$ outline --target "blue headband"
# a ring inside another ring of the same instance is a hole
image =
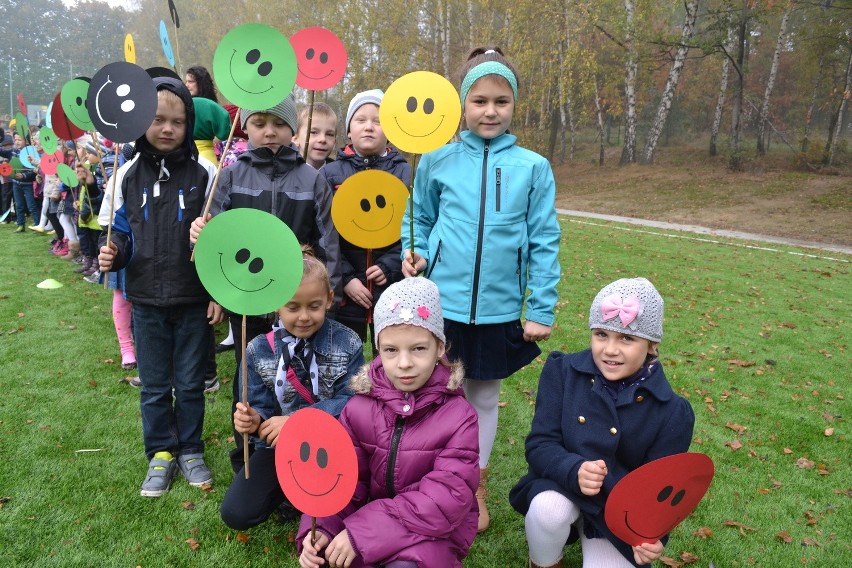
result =
[[[469,91],[473,84],[479,79],[487,75],[498,75],[507,80],[512,89],[515,101],[517,101],[518,93],[517,80],[514,73],[505,64],[495,61],[486,61],[475,66],[467,73],[462,82],[461,87],[461,104],[463,106]]]

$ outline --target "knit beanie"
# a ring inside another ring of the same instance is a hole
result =
[[[193,134],[194,140],[211,140],[215,137],[221,140],[226,140],[230,131],[231,122],[229,120],[229,113],[221,106],[212,100],[200,97],[193,97],[193,101],[195,108],[195,125]]]
[[[245,131],[247,122],[250,116],[254,114],[261,113],[271,114],[282,119],[291,129],[294,134],[297,132],[297,126],[298,120],[295,102],[292,93],[272,108],[253,110],[242,108],[240,111],[241,127]]]
[[[84,147],[87,152],[93,154],[97,155],[98,153],[93,140],[91,136],[85,135],[85,140],[81,139]],[[99,137],[98,144],[100,147],[100,152],[102,156],[110,152],[109,147],[104,143],[104,139],[100,138]]]
[[[378,338],[382,330],[388,326],[405,324],[418,326],[426,329],[436,336],[439,341],[445,342],[444,323],[438,288],[432,281],[422,277],[406,278],[389,286],[382,294],[375,306],[373,316],[376,347],[378,348]]]
[[[345,123],[346,132],[348,136],[350,130],[349,126],[353,116],[362,105],[369,104],[375,104],[376,106],[380,106],[384,94],[381,89],[371,89],[373,90],[364,91],[356,94],[350,102],[347,112]]]
[[[591,306],[589,317],[589,329],[600,329],[645,338],[657,344],[661,341],[663,333],[662,325],[663,321],[664,301],[652,283],[645,278],[619,279],[604,287],[596,296]]]

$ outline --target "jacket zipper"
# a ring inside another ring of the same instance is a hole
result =
[[[524,292],[522,285],[522,247],[517,248],[517,270],[519,291],[522,298],[523,298]]]
[[[442,240],[439,240],[436,251],[434,262],[430,263],[430,264],[425,275],[427,279],[431,276],[432,272],[441,258],[440,254],[441,252]]]
[[[501,211],[501,168],[496,168],[496,211],[499,212]]]
[[[476,311],[482,252],[482,243],[484,231],[484,227],[486,200],[487,165],[490,142],[486,140],[483,154],[480,200],[480,210],[476,248],[472,289],[470,316],[470,323],[475,325],[476,319]]]
[[[183,189],[179,189],[178,194],[178,221],[183,221],[183,215],[185,207]]]
[[[395,464],[398,453],[400,440],[404,427],[405,420],[403,416],[397,416],[395,422],[394,430],[392,436],[386,471],[386,489],[389,497],[395,497],[396,493],[394,485],[394,474]]]
[[[143,190],[143,200],[142,205],[144,221],[145,219],[146,223],[149,219],[148,206],[147,208],[148,202],[147,204],[148,198],[148,191],[146,186]]]

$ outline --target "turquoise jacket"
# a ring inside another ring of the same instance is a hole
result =
[[[508,133],[488,141],[466,130],[459,141],[423,156],[416,171],[413,197],[414,249],[428,261],[425,276],[438,284],[445,319],[472,324],[492,324],[513,321],[520,318],[527,290],[525,319],[552,326],[560,273],[558,254],[560,230],[555,211],[555,182],[549,162],[542,156],[515,145],[516,137]],[[411,247],[410,229],[411,207],[410,202],[403,220],[401,233],[403,252]]]

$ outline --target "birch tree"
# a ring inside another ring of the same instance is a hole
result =
[[[715,109],[713,122],[711,130],[709,153],[711,157],[716,156],[718,152],[717,147],[717,139],[721,124],[725,101],[728,84],[728,78],[730,66],[730,61],[727,56],[723,58],[720,82],[719,92]],[[733,27],[729,27],[728,38],[726,42],[724,52],[729,53],[732,51],[735,31]]]
[[[778,35],[765,91],[759,117],[757,136],[757,151],[758,155],[765,155],[766,151],[766,125],[769,113],[770,99],[778,71],[780,56],[786,40],[787,26],[790,15],[795,3],[791,0],[784,12],[782,16]]]
[[[626,19],[625,24],[625,44],[627,51],[625,66],[625,139],[620,162],[621,164],[636,163],[636,139],[637,119],[636,96],[636,80],[638,65],[638,57],[635,40],[635,4],[633,0],[624,0],[624,4]]]

